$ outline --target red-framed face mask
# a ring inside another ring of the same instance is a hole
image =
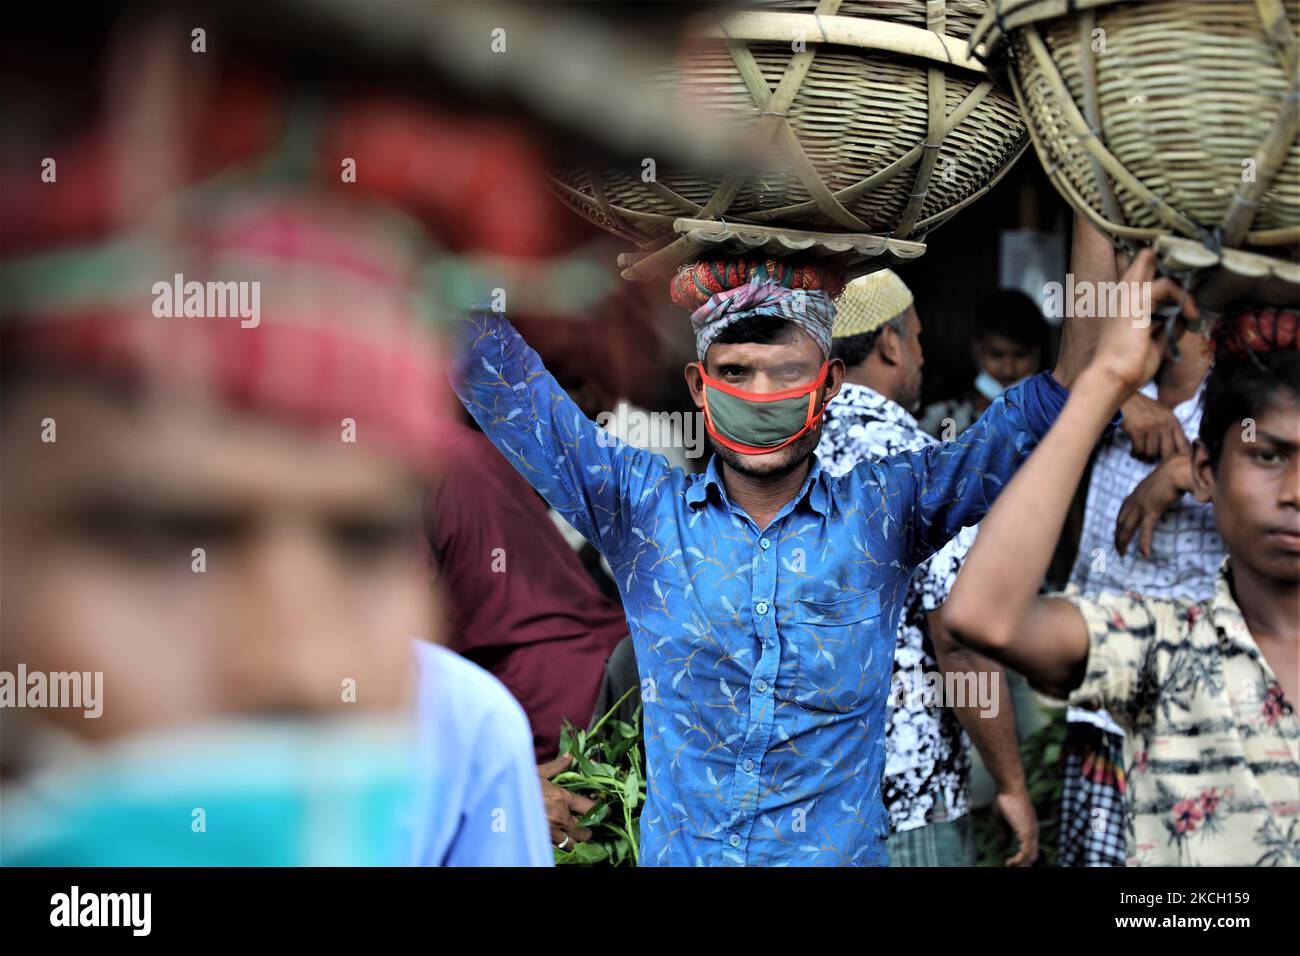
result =
[[[815,428],[824,413],[825,405],[817,408],[817,394],[828,377],[829,363],[827,358],[813,379],[804,385],[769,393],[750,392],[714,379],[706,373],[702,362],[696,362],[704,383],[704,410],[706,430],[720,445],[741,454],[754,455],[765,454],[787,446]]]

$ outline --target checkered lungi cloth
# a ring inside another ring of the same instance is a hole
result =
[[[948,819],[946,801],[939,797],[927,823],[923,826],[904,831],[891,833],[886,840],[890,867],[974,867],[977,859],[973,822],[970,814],[966,813],[955,819]]]
[[[931,823],[919,828],[889,835],[887,842],[890,867],[972,867],[976,865],[976,851],[972,822],[967,814],[958,820]]]
[[[1059,820],[1058,865],[1066,867],[1117,867],[1126,865],[1125,815],[1124,810],[1126,784],[1123,766],[1123,737],[1090,723],[1068,722],[1063,751],[1064,776]]]

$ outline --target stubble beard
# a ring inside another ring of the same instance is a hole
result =
[[[771,482],[783,479],[803,465],[813,453],[820,439],[821,425],[777,453],[777,457],[758,465],[754,459],[767,457],[742,454],[719,444],[713,437],[709,436],[710,443],[715,453],[734,471],[748,478],[763,482]]]

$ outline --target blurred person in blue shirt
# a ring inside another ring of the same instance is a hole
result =
[[[0,785],[4,804],[0,860],[5,865],[187,865],[550,864],[550,851],[527,723],[504,687],[473,665],[414,637],[438,638],[438,599],[429,582],[420,533],[424,487],[438,464],[440,362],[400,277],[417,255],[370,206],[298,196],[233,195],[172,220],[167,231],[64,246],[51,254],[0,261],[4,289],[0,521],[0,694]],[[205,314],[161,317],[151,308],[177,275],[261,284],[258,322]]]
[[[528,720],[521,706],[494,676],[446,647],[417,641],[416,652],[419,663],[419,685],[417,699],[418,747],[421,758],[420,789],[412,818],[411,863],[417,866],[551,866],[554,860]]]

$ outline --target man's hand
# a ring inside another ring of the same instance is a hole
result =
[[[574,842],[589,842],[592,836],[591,828],[577,828],[578,820],[596,806],[595,802],[578,794],[568,791],[549,780],[567,769],[573,758],[566,754],[544,764],[538,765],[546,814],[551,834],[552,844],[558,847],[563,843],[567,849]]]
[[[1163,357],[1163,323],[1155,313],[1158,305],[1168,301],[1181,301],[1183,313],[1192,320],[1199,316],[1194,302],[1170,277],[1156,279],[1156,260],[1153,250],[1143,249],[1135,258],[1120,280],[1130,290],[1124,297],[1127,305],[1120,314],[1102,318],[1098,345],[1086,372],[1107,382],[1121,403],[1154,377]]]
[[[1144,461],[1163,461],[1190,453],[1190,447],[1181,424],[1170,409],[1140,393],[1135,393],[1121,407],[1123,414],[1122,427],[1131,440],[1133,458]]]
[[[1143,557],[1150,560],[1153,531],[1161,516],[1187,492],[1192,489],[1192,472],[1190,455],[1184,454],[1165,461],[1150,473],[1123,502],[1117,517],[1114,542],[1117,551],[1122,558],[1136,531],[1141,530],[1140,545]]]
[[[979,677],[978,685],[983,686],[986,673],[993,688],[1008,688],[1005,707],[996,708],[992,715],[982,714],[979,706],[954,706],[953,711],[979,753],[996,786],[995,811],[1012,827],[1019,850],[1005,862],[1009,866],[1030,866],[1038,856],[1038,821],[1025,784],[1025,775],[1016,729],[1015,712],[1004,670],[997,663],[958,644],[944,625],[941,611],[935,610],[926,615],[936,661],[944,674],[972,674]]]
[[[997,792],[994,802],[995,812],[1005,820],[1013,831],[1019,850],[1004,862],[1007,867],[1032,867],[1039,855],[1039,824],[1033,804],[1027,789],[1021,787],[1015,790]]]

